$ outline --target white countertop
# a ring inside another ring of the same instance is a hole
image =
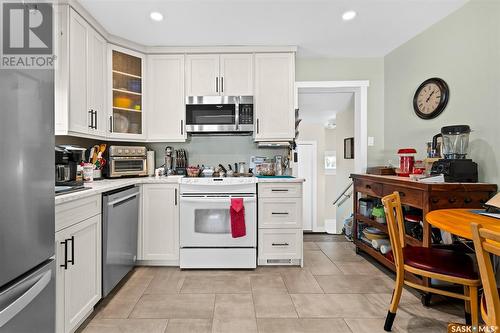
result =
[[[169,176],[167,177],[145,177],[129,178],[109,179],[99,180],[84,184],[85,187],[90,189],[55,196],[55,205],[67,202],[114,190],[120,188],[132,185],[145,184],[178,184],[182,176]]]
[[[85,183],[84,186],[90,189],[55,196],[55,205],[91,196],[99,194],[132,185],[145,184],[178,184],[183,176],[169,176],[167,177],[145,177],[129,178],[109,179],[99,180],[89,183]],[[256,178],[256,183],[300,183],[306,181],[302,178]]]
[[[274,178],[271,177],[267,178],[257,178],[257,183],[300,183],[305,182],[305,179],[301,178]]]

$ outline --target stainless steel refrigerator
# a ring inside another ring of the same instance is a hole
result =
[[[0,333],[19,333],[55,333],[55,317],[54,204],[54,94],[54,74],[52,70],[12,70],[0,69],[0,269]]]

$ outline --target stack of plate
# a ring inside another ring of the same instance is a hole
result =
[[[381,239],[387,239],[388,237],[388,235],[382,231],[374,227],[370,227],[363,229],[363,231],[362,231],[365,237],[370,240]]]

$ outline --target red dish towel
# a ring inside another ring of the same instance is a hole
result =
[[[237,238],[242,237],[246,235],[245,216],[245,211],[244,207],[243,198],[231,198],[231,206],[230,210],[231,224],[231,232],[233,238]]]

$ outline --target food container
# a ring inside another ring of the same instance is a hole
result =
[[[409,177],[409,176],[413,171],[415,160],[415,156],[417,152],[415,149],[411,148],[405,148],[403,149],[399,149],[398,152],[400,163],[399,169],[395,170],[398,175],[398,176],[405,177]]]
[[[372,209],[372,216],[373,216],[375,221],[382,224],[385,224],[386,222],[385,212],[383,206],[377,206]]]
[[[114,107],[123,108],[129,109],[130,108],[132,104],[132,100],[130,98],[122,96],[116,96],[113,101],[113,105]]]
[[[271,162],[262,162],[264,163],[256,164],[255,168],[257,169],[255,171],[257,175],[266,176],[274,176],[275,174],[275,163]]]
[[[94,165],[91,163],[85,163],[83,166],[83,178],[84,182],[92,182],[94,178],[94,172],[93,174],[94,169]]]
[[[372,212],[374,206],[374,202],[373,199],[367,198],[360,198],[359,201],[359,210],[360,214],[368,218],[371,218]]]
[[[196,167],[189,167],[185,170],[187,170],[187,176],[190,177],[198,177],[200,173],[200,168]]]
[[[94,169],[93,172],[93,178],[94,180],[101,179],[102,177],[102,170],[100,169]]]

